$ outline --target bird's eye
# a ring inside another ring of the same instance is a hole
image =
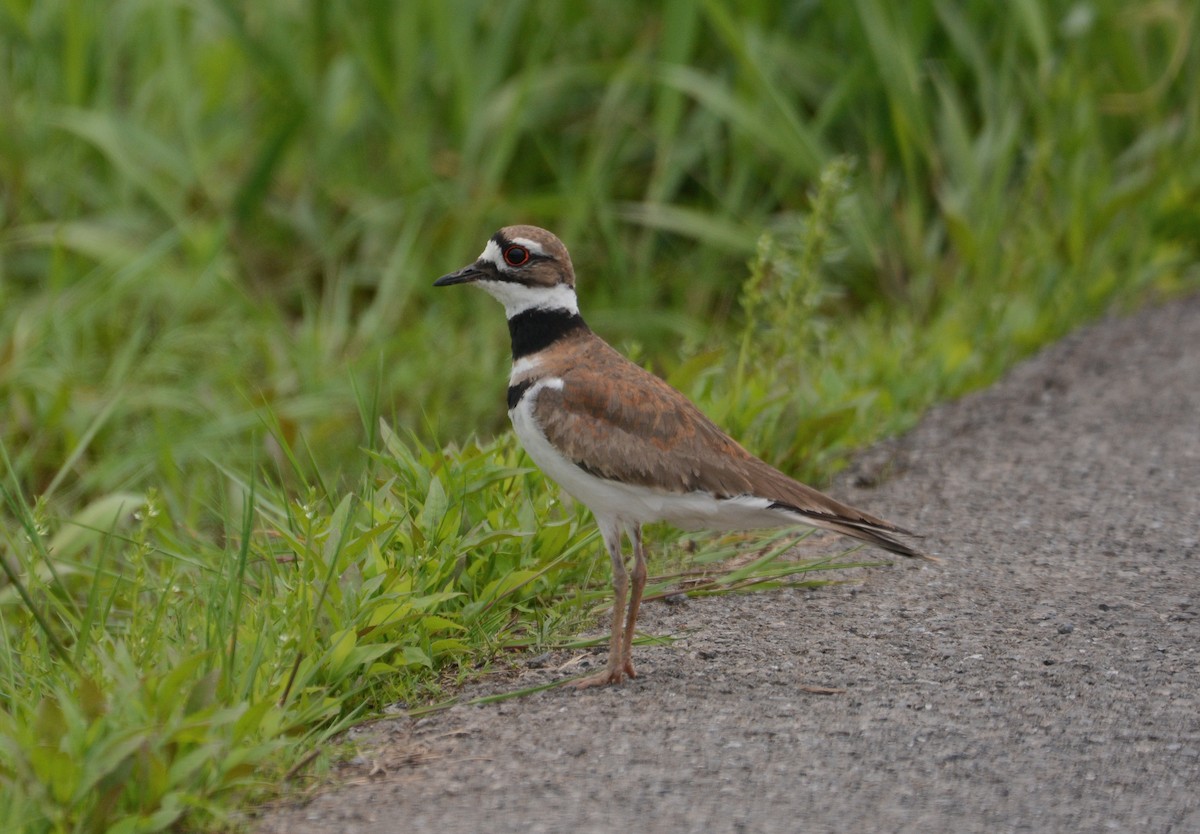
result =
[[[528,262],[530,255],[528,250],[518,245],[511,245],[503,251],[504,259],[508,265],[516,267],[523,265]]]

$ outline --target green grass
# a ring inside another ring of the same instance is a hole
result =
[[[83,4],[48,0],[0,7],[0,514],[0,827],[7,831],[133,831],[229,824],[234,808],[322,765],[309,758],[342,728],[395,702],[423,708],[452,696],[461,681],[521,650],[566,645],[606,602],[608,572],[587,513],[559,499],[503,432],[507,343],[500,311],[481,294],[429,292],[431,280],[475,256],[498,225],[537,222],[559,232],[574,254],[586,317],[597,331],[686,390],[752,449],[797,475],[823,482],[856,447],[910,426],[930,404],[985,384],[1035,348],[1102,313],[1200,287],[1200,53],[1191,3],[969,4],[811,4],[670,0],[650,10],[626,0],[577,4],[405,2],[365,4],[188,2]],[[718,567],[739,539],[707,540],[685,561],[666,530],[654,533],[657,588],[675,587],[686,566],[709,565],[704,593],[816,580],[774,560]]]

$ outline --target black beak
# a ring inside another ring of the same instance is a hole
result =
[[[435,281],[433,286],[438,287],[469,283],[491,277],[496,277],[496,271],[494,265],[485,261],[478,261],[453,273],[445,275]]]

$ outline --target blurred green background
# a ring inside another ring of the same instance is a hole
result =
[[[680,386],[751,448],[791,472],[821,481],[856,447],[911,425],[931,403],[987,383],[1028,352],[1094,316],[1200,287],[1200,54],[1196,5],[1189,0],[989,3],[769,2],[762,0],[545,2],[234,0],[8,0],[0,4],[0,437],[6,462],[3,617],[1,738],[20,764],[0,765],[0,819],[35,830],[71,830],[81,818],[167,826],[244,780],[244,763],[302,759],[313,739],[295,728],[330,728],[396,692],[430,694],[496,642],[494,629],[536,618],[542,642],[555,632],[548,605],[592,570],[544,574],[558,551],[588,544],[586,519],[554,508],[536,474],[511,480],[521,459],[508,440],[472,445],[503,430],[508,348],[502,313],[480,293],[433,292],[431,281],[474,258],[496,227],[521,221],[547,226],[567,242],[575,261],[585,317],[604,337]],[[200,711],[233,704],[257,716],[212,729],[214,771],[178,771],[179,738],[155,736],[169,781],[137,793],[116,706],[132,688],[148,704],[128,725],[160,727],[156,705],[183,700]],[[421,616],[399,624],[371,613],[369,594],[417,594]],[[45,786],[100,739],[114,739],[88,778]],[[492,607],[508,570],[532,583],[512,615]],[[530,544],[512,533],[557,520],[566,526]],[[38,758],[62,736],[81,745]],[[146,671],[180,668],[170,687]],[[390,519],[408,532],[379,540]],[[461,569],[478,552],[492,567]]]
[[[926,322],[965,293],[1003,322],[1004,341],[1026,351],[1080,318],[1104,308],[1114,294],[1194,269],[1198,235],[1195,10],[1190,3],[961,3],[669,2],[644,6],[619,0],[583,3],[7,2],[0,14],[0,388],[5,441],[27,488],[41,494],[73,455],[54,492],[92,494],[158,479],[179,481],[208,457],[246,460],[269,411],[290,439],[303,436],[323,465],[354,472],[356,449],[368,442],[354,389],[368,393],[381,414],[443,440],[501,429],[506,347],[502,318],[481,298],[430,292],[430,280],[474,257],[495,227],[519,221],[548,225],[569,244],[578,268],[585,312],[594,328],[666,373],[686,351],[719,344],[741,324],[738,296],[760,233],[790,234],[801,225],[818,172],[839,154],[855,163],[836,227],[837,251],[822,271],[835,323],[867,311]]]

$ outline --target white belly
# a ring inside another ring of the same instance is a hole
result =
[[[589,508],[598,519],[614,519],[632,525],[664,520],[684,530],[713,529],[745,529],[794,525],[796,520],[781,512],[768,509],[770,501],[754,496],[740,496],[721,500],[705,492],[677,493],[657,490],[647,486],[626,484],[594,476],[563,456],[548,440],[532,414],[537,395],[543,387],[562,388],[561,378],[544,378],[531,387],[509,413],[515,432],[527,453],[543,472],[576,499]]]

